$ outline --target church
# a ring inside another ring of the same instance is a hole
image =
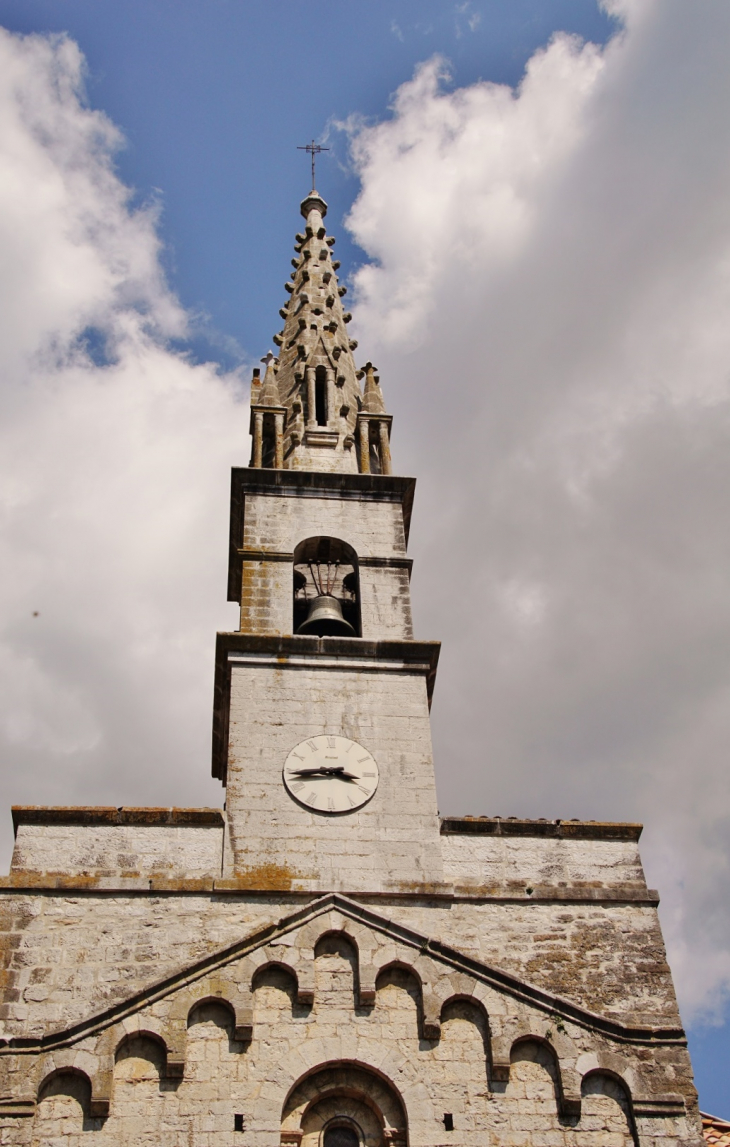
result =
[[[226,792],[223,808],[15,807],[12,870],[2,879],[2,1009],[0,1015],[0,1145],[126,1147],[660,1147],[703,1143],[690,1061],[657,915],[658,893],[647,887],[639,854],[640,824],[438,815],[429,719],[440,645],[414,637],[407,550],[415,480],[398,474],[391,452],[391,416],[373,363],[357,368],[323,198],[314,190],[304,199],[280,333],[251,385],[251,463],[232,471],[228,598],[240,604],[239,629],[217,635],[211,768]]]

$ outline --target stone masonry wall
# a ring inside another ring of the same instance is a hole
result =
[[[236,1142],[253,1147],[319,1143],[319,1132],[329,1116],[344,1115],[362,1125],[365,1145],[382,1147],[384,1122],[388,1141],[426,1147],[456,1143],[471,1147],[567,1147],[627,1147],[638,1140],[642,1147],[699,1142],[689,1059],[682,1040],[670,1036],[649,1047],[642,1036],[617,1037],[551,1004],[479,975],[459,971],[453,961],[402,930],[403,913],[392,908],[393,926],[332,909],[272,932],[255,945],[188,974],[87,1032],[81,1031],[51,1049],[0,1050],[0,1144],[65,1143],[217,1147]],[[60,1029],[80,1007],[67,992],[64,1016],[50,1023],[49,1000],[34,1002],[45,1023],[22,1025],[22,1031]],[[240,903],[215,908],[220,935],[229,932]],[[72,903],[56,897],[56,927],[73,918]],[[452,942],[458,939],[459,925],[447,911],[440,922]],[[234,1133],[235,1115],[243,1116],[245,1132]],[[73,945],[63,946],[62,963],[73,958]],[[433,913],[424,905],[410,910],[430,919]],[[94,991],[85,989],[87,1012],[94,1005]],[[508,936],[503,961],[512,964]],[[453,1133],[443,1125],[447,1112],[453,1120]],[[14,1098],[17,1114],[2,1112]],[[275,919],[282,904],[266,906]]]
[[[249,873],[252,881],[271,878],[299,889],[395,889],[442,880],[428,705],[423,674],[388,670],[385,664],[360,669],[335,662],[329,670],[313,664],[234,665],[231,671],[231,687],[227,803],[236,874]],[[381,774],[378,789],[368,804],[347,817],[322,817],[293,801],[283,787],[282,770],[290,750],[309,737],[333,732],[361,743],[376,759]]]
[[[395,502],[368,502],[363,513],[363,502],[339,498],[290,496],[280,493],[246,494],[242,548],[250,554],[288,555],[285,561],[251,556],[244,559],[242,566],[240,627],[243,632],[260,635],[287,635],[292,633],[293,570],[291,556],[299,543],[310,537],[324,536],[337,538],[352,546],[360,559],[365,559],[359,570],[363,638],[412,638],[412,625],[408,568],[371,563],[405,558],[405,541],[402,506]]]
[[[339,497],[291,496],[281,493],[254,494],[248,493],[245,498],[243,545],[245,549],[292,553],[298,544],[308,537],[329,536],[336,537],[348,543],[360,557],[403,557],[406,553],[402,506],[397,502],[356,500]]]
[[[637,839],[575,838],[537,836],[522,832],[518,835],[473,835],[450,833],[442,835],[441,844],[444,866],[444,879],[453,883],[456,889],[480,889],[484,892],[498,888],[523,893],[528,888],[548,887],[579,891],[627,888],[646,891],[646,883],[640,857]]]
[[[91,874],[122,876],[127,878],[171,875],[177,878],[220,875],[223,856],[223,821],[219,816],[220,824],[210,826],[62,824],[21,824],[18,828],[10,872],[57,874],[68,876]]]

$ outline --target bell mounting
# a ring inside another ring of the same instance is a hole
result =
[[[308,564],[310,573],[318,596],[326,595],[328,596],[332,595],[337,581],[337,576],[340,564],[338,560],[334,562],[318,563],[309,562]]]

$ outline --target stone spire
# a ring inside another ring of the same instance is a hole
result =
[[[379,385],[371,364],[358,374],[352,355],[358,344],[350,339],[346,328],[352,316],[341,305],[347,288],[338,285],[339,262],[332,259],[333,237],[328,237],[323,221],[328,205],[314,189],[301,203],[301,212],[306,222],[304,234],[297,234],[292,276],[285,286],[290,298],[280,312],[285,326],[273,339],[280,351],[278,360],[267,354],[263,385],[256,371],[251,394],[253,449],[251,466],[327,471],[390,473],[390,417],[386,414]],[[366,377],[366,396],[361,395],[358,377]]]

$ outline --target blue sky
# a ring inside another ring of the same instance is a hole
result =
[[[68,33],[85,56],[87,101],[117,125],[127,142],[116,154],[117,173],[137,205],[160,204],[161,259],[173,294],[192,316],[187,330],[169,323],[168,346],[192,348],[192,362],[216,361],[222,374],[259,358],[271,346],[309,170],[300,146],[314,136],[332,149],[320,159],[318,187],[328,201],[343,275],[356,285],[356,318],[397,382],[390,390],[401,457],[420,477],[423,518],[414,520],[415,598],[425,628],[446,642],[434,718],[437,749],[458,742],[464,760],[481,751],[480,696],[468,692],[484,672],[481,649],[508,650],[493,677],[490,738],[507,761],[534,754],[534,774],[506,765],[489,778],[497,813],[643,818],[649,878],[667,892],[663,920],[684,983],[702,1107],[730,1118],[730,1029],[707,1021],[724,1017],[730,973],[728,801],[725,716],[728,681],[723,642],[730,633],[730,609],[716,573],[726,567],[723,457],[728,349],[721,334],[727,298],[718,267],[727,246],[726,89],[722,86],[730,34],[719,4],[707,3],[687,25],[680,3],[646,4],[647,23],[635,16],[625,51],[594,57],[568,52],[554,75],[573,72],[576,105],[588,89],[603,93],[541,163],[548,175],[523,197],[536,230],[507,253],[489,231],[472,240],[494,275],[474,269],[450,220],[476,179],[469,171],[454,209],[431,204],[430,266],[455,250],[464,293],[459,316],[447,309],[456,281],[433,271],[422,297],[438,316],[430,342],[399,309],[400,287],[423,266],[407,232],[408,198],[399,188],[441,186],[440,163],[467,170],[469,157],[444,135],[418,168],[386,160],[401,138],[423,144],[406,111],[392,112],[391,100],[423,62],[438,54],[448,59],[452,78],[439,91],[472,93],[474,122],[496,114],[477,82],[518,86],[529,60],[560,31],[605,47],[620,25],[590,0],[342,1],[316,9],[297,0],[0,0],[0,23],[14,33]],[[124,719],[106,710],[79,668],[79,727],[102,728],[78,772],[79,788],[89,800],[141,803],[146,794],[121,792],[118,762],[108,747],[114,722],[138,727],[140,757],[157,744],[140,696],[130,696]],[[170,629],[169,574],[145,586],[143,566],[174,491],[148,519],[149,470],[134,471],[146,533],[128,535],[140,558],[132,570],[161,634]],[[246,459],[212,435],[194,460],[212,459],[197,513],[225,539],[225,468]],[[445,553],[473,555],[485,620],[443,606],[439,589],[451,573]],[[559,500],[558,464],[536,462],[533,488],[515,459],[540,459],[555,410],[563,426],[583,426],[566,448],[553,437],[554,456],[578,458]],[[485,799],[483,778],[464,769],[460,780],[444,788],[444,811],[462,811]],[[592,397],[602,417],[580,418],[562,390],[562,378],[600,378]],[[71,579],[59,649],[78,641],[79,661],[89,660],[103,620],[81,648]],[[191,713],[207,714],[209,661],[190,673]],[[212,651],[213,619],[203,612],[182,643]],[[447,409],[428,371],[461,378],[458,402]],[[42,801],[57,800],[50,773],[38,762],[26,771]],[[518,145],[502,182],[523,190],[531,178]],[[219,594],[203,563],[190,577],[190,595]],[[528,155],[541,141],[517,117],[510,130]],[[354,164],[343,122],[371,151]],[[469,448],[449,429],[466,422],[482,431]],[[166,442],[167,458],[182,458],[187,432]],[[424,88],[417,97],[429,115],[445,103]],[[504,513],[495,494],[509,481],[517,492]],[[440,547],[428,536],[430,516],[451,540]],[[688,793],[686,760],[707,771]],[[394,314],[407,333],[377,339]],[[39,441],[40,402],[27,424],[30,441]],[[122,655],[118,641],[106,650],[105,674]],[[359,212],[349,233],[342,222],[361,192]],[[604,467],[581,487],[589,455]],[[483,300],[493,319],[469,312],[469,299]],[[209,536],[200,527],[192,545],[205,554]],[[15,780],[2,799],[27,799]],[[53,769],[68,768],[67,748],[59,748]],[[218,391],[219,428],[231,413]],[[191,539],[179,534],[180,569]],[[88,544],[80,535],[69,569]],[[168,780],[180,775],[171,749]],[[191,756],[189,792],[197,797]],[[494,383],[479,374],[488,360]],[[488,171],[477,176],[494,193]]]
[[[340,221],[359,189],[348,160],[346,139],[333,126],[352,115],[379,118],[386,114],[391,95],[422,60],[441,52],[451,61],[455,85],[464,85],[481,78],[515,85],[530,55],[559,28],[602,43],[616,25],[589,0],[498,0],[453,4],[430,0],[357,3],[347,0],[328,5],[326,15],[314,17],[306,4],[284,0],[270,4],[245,0],[135,0],[0,0],[0,23],[19,32],[66,32],[78,41],[88,61],[88,98],[122,127],[128,143],[117,157],[121,176],[143,200],[159,196],[170,278],[184,305],[209,318],[195,344],[197,352],[227,361],[265,353],[275,329],[294,231],[298,228],[298,203],[308,186],[307,162],[296,146],[327,136],[331,152],[322,159],[320,187],[329,204],[344,273],[364,255],[350,243]]]

